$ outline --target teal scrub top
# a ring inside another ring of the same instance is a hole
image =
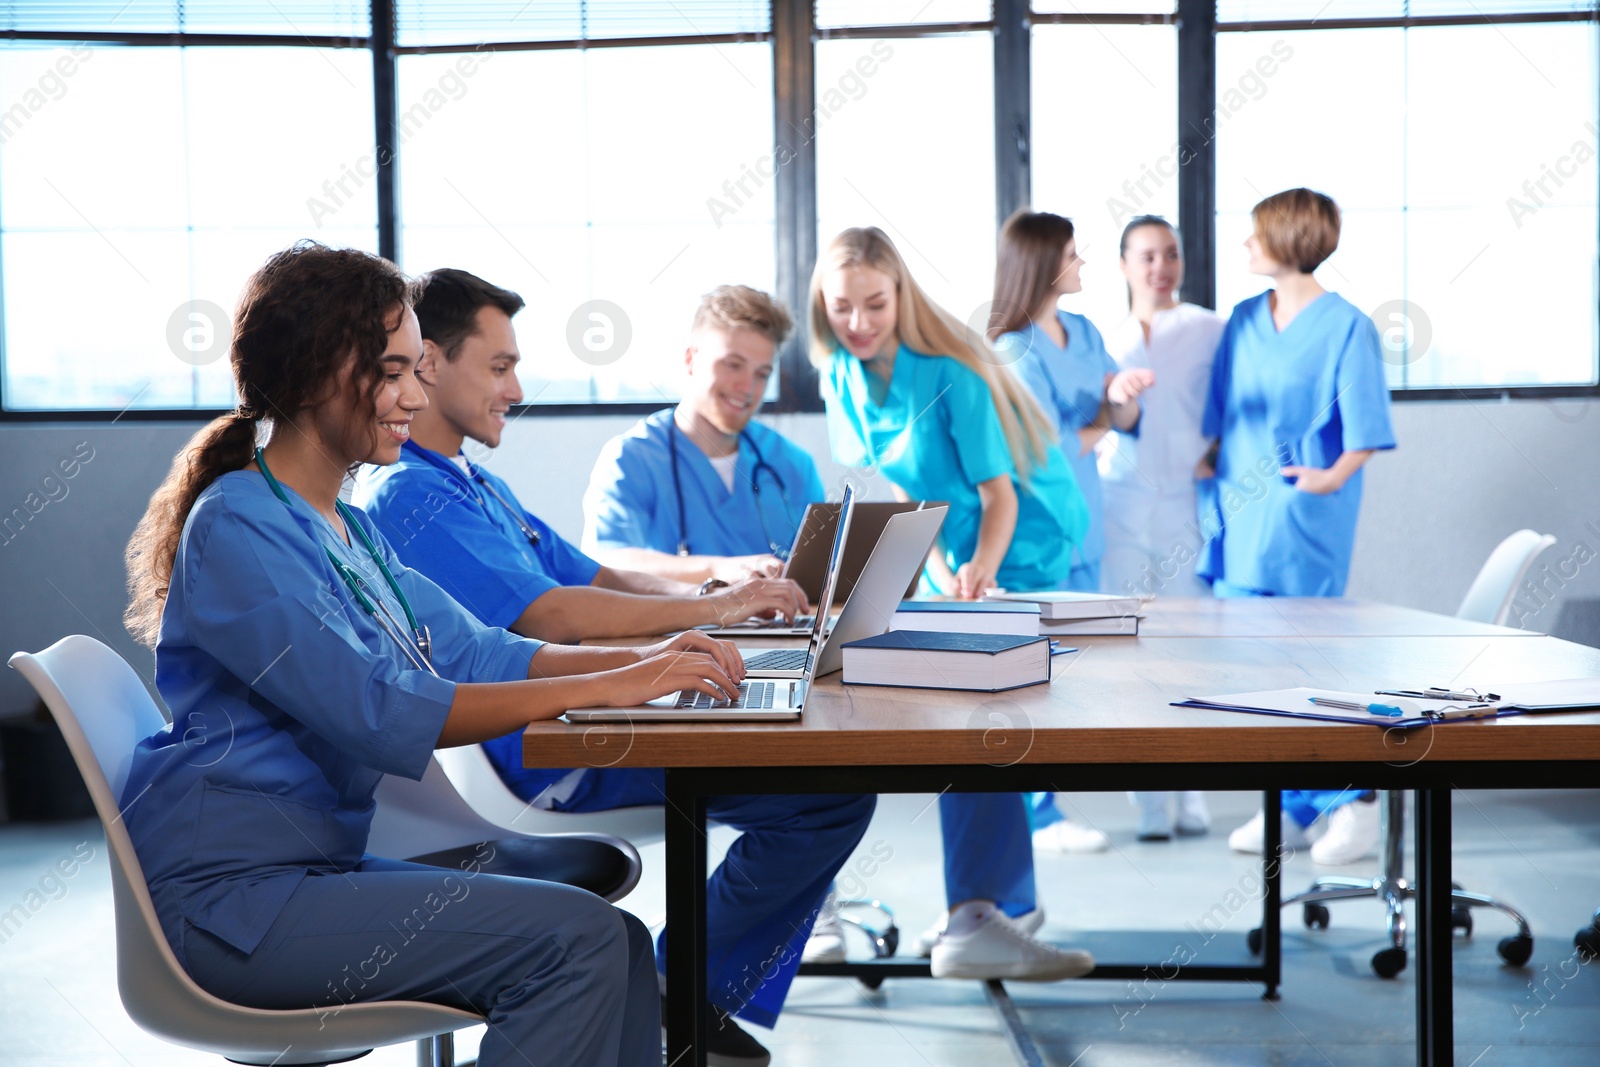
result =
[[[1002,360],[1016,359],[1012,365],[1053,423],[1088,508],[1089,522],[1087,531],[1073,558],[1073,566],[1097,564],[1105,552],[1102,494],[1095,450],[1080,455],[1077,432],[1095,421],[1105,393],[1105,377],[1119,369],[1107,350],[1099,331],[1085,316],[1058,310],[1056,315],[1067,335],[1067,346],[1061,349],[1038,325],[1030,321],[1025,328],[1002,335],[995,344]]]
[[[1301,311],[1280,333],[1272,319],[1268,291],[1236,305],[1218,346],[1203,427],[1205,436],[1220,439],[1213,520],[1221,526],[1202,552],[1199,574],[1255,593],[1291,596],[1340,596],[1345,591],[1365,473],[1358,470],[1339,491],[1321,496],[1300,491],[1277,471],[1283,465],[1328,468],[1346,451],[1383,450],[1396,447],[1378,331],[1366,315],[1335,293],[1325,293]]]
[[[914,499],[948,501],[951,507],[938,537],[952,571],[970,560],[976,548],[982,510],[976,485],[1001,475],[1010,475],[1018,495],[1017,525],[996,581],[1012,590],[1053,589],[1065,580],[1088,525],[1088,510],[1071,469],[1058,447],[1048,447],[1045,465],[1035,470],[1026,486],[1019,481],[988,386],[980,376],[951,358],[921,354],[902,345],[897,352],[888,390],[881,404],[873,400],[864,363],[841,348],[836,350],[821,382],[833,455],[839,463],[876,469]]]

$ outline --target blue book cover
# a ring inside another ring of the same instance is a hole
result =
[[[1047,640],[1039,636],[928,631],[891,630],[883,634],[843,644],[844,650],[849,648],[966,653],[992,655]]]

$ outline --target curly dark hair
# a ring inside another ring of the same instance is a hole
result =
[[[361,250],[332,248],[306,239],[272,256],[246,283],[235,312],[229,359],[239,400],[238,409],[207,424],[180,451],[161,487],[155,492],[125,551],[131,601],[124,615],[128,630],[144,644],[154,647],[184,523],[200,494],[222,474],[244,468],[252,461],[259,421],[269,419],[280,424],[334,396],[339,387],[339,376],[349,364],[360,392],[374,395],[383,380],[382,357],[405,309],[415,304],[416,288],[391,262]]]

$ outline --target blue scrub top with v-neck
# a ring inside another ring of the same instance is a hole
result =
[[[450,458],[408,440],[396,464],[363,468],[357,480],[354,500],[371,514],[403,560],[426,573],[473,613],[491,625],[509,628],[535,600],[554,587],[590,585],[601,568],[523,507],[505,481],[479,466],[473,468],[539,534],[539,544],[533,547],[510,512]]]
[[[1082,454],[1076,433],[1096,420],[1105,392],[1105,376],[1119,370],[1096,327],[1083,315],[1057,310],[1057,318],[1066,333],[1067,347],[1059,347],[1044,330],[1031,320],[1025,328],[1002,335],[996,342],[996,350],[1002,360],[1015,360],[1011,364],[1053,422],[1088,508],[1089,524],[1083,540],[1074,555],[1073,566],[1093,566],[1099,562],[1105,549],[1102,494],[1095,450]]]
[[[1346,585],[1365,473],[1359,470],[1336,492],[1320,495],[1303,492],[1277,473],[1282,465],[1329,468],[1344,452],[1395,448],[1380,340],[1371,319],[1337,294],[1325,293],[1307,306],[1280,332],[1273,321],[1269,291],[1238,303],[1226,325],[1214,362],[1202,432],[1219,440],[1215,503],[1220,529],[1202,552],[1201,575],[1248,592],[1298,596],[1341,596]]]
[[[732,556],[788,552],[809,504],[824,501],[824,490],[814,461],[804,450],[770,428],[752,420],[741,435],[731,491],[701,449],[675,427],[672,408],[647,416],[625,433],[608,442],[597,459],[584,500],[585,524],[582,546],[589,553],[625,548],[643,548],[668,553],[678,552],[680,538],[693,555]],[[683,513],[679,510],[671,448],[675,439],[677,456],[676,475],[682,491]],[[758,472],[757,451],[765,466]]]
[[[304,878],[350,872],[363,862],[373,811],[373,793],[385,772],[420,780],[448,715],[457,683],[523,680],[540,643],[483,625],[425,576],[405,566],[367,515],[351,512],[380,552],[420,622],[431,630],[435,675],[418,669],[358,603],[328,558],[328,550],[362,576],[367,595],[384,604],[404,629],[404,611],[353,530],[350,543],[289,486],[287,507],[256,470],[225,473],[200,495],[188,517],[174,563],[155,656],[155,683],[171,714],[171,725],[136,746],[120,803],[166,936],[181,954],[187,922],[246,954],[255,950]]]
[[[1019,482],[988,384],[981,377],[952,358],[925,355],[900,344],[883,400],[874,400],[864,363],[841,348],[835,352],[821,382],[833,455],[840,464],[875,468],[914,499],[948,501],[951,507],[938,537],[952,571],[972,559],[983,514],[977,484],[1005,474],[1012,478],[1018,497],[1017,524],[997,577],[998,584],[1013,590],[1053,589],[1068,577],[1074,548],[1081,542],[1088,524],[1088,510],[1068,462],[1055,445],[1047,447],[1045,463],[1034,470],[1026,485]]]

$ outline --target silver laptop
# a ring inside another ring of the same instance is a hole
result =
[[[746,678],[734,700],[717,700],[697,690],[685,689],[636,706],[573,709],[565,714],[569,723],[610,722],[782,721],[799,719],[812,676],[810,668],[804,668],[793,678]],[[835,537],[830,573],[835,577],[854,500],[854,488],[846,485],[841,518]],[[813,624],[810,652],[820,653],[824,627],[821,621]],[[821,658],[818,654],[808,657],[813,665]],[[825,619],[827,614],[819,611],[818,618]]]
[[[885,633],[902,599],[910,578],[920,571],[948,510],[946,505],[892,515],[885,526],[829,634],[822,640],[815,636],[806,649],[740,649],[750,678],[787,678],[791,671],[809,671],[811,676],[823,676],[842,667],[842,644]]]

